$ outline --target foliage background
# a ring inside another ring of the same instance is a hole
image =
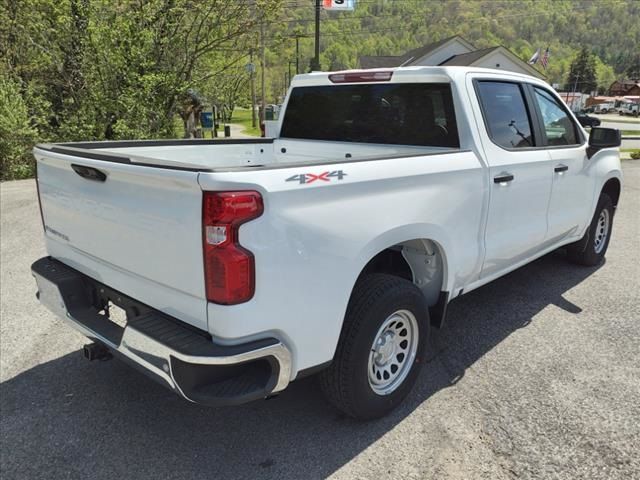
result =
[[[226,105],[229,118],[235,105],[250,106],[247,65],[251,50],[258,68],[260,23],[264,24],[266,95],[268,103],[274,103],[285,93],[290,70],[295,73],[295,36],[299,37],[299,72],[307,71],[313,52],[314,0],[35,0],[2,0],[0,16],[0,154],[2,179],[22,178],[34,173],[30,150],[36,141],[58,141],[177,137],[182,135],[176,117],[188,101],[187,91],[195,91],[212,103]],[[604,90],[617,78],[640,75],[640,2],[629,0],[358,0],[355,12],[322,12],[321,63],[324,70],[356,67],[359,55],[395,55],[458,33],[480,48],[502,44],[527,61],[537,48],[550,48],[551,54],[547,75],[549,83],[569,84],[570,66],[583,48],[592,58],[597,89]]]

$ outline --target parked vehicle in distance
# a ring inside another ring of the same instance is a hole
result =
[[[579,113],[575,115],[577,120],[583,127],[587,127],[590,128],[600,126],[601,122],[600,119],[588,115],[583,113]]]
[[[614,113],[616,110],[614,103],[600,103],[602,104],[595,105],[593,113],[600,114]]]
[[[32,264],[40,302],[95,342],[84,347],[87,359],[118,355],[190,401],[212,406],[232,405],[275,395],[296,379],[316,373],[330,403],[356,418],[378,418],[396,407],[410,391],[429,352],[429,329],[443,327],[449,302],[559,247],[567,247],[569,261],[594,266],[605,257],[621,190],[620,131],[594,127],[588,136],[549,84],[533,77],[489,69],[462,67],[411,67],[395,69],[313,73],[294,77],[274,138],[235,140],[158,140],[36,145],[38,191],[48,256]]]
[[[618,108],[618,112],[620,116],[626,115],[638,117],[640,114],[640,103],[624,103]]]

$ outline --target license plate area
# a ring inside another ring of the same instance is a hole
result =
[[[108,287],[96,282],[93,286],[94,305],[100,315],[106,320],[124,330],[128,323],[133,322],[139,317],[151,310],[149,307],[122,294]]]
[[[128,319],[126,311],[122,308],[110,301],[109,301],[103,310],[105,318],[114,323],[123,329],[126,327]]]

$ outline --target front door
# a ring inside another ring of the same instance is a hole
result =
[[[475,83],[475,90],[478,96],[485,133],[481,138],[489,168],[490,201],[485,234],[485,259],[480,277],[487,277],[504,270],[530,257],[542,249],[547,233],[547,211],[551,192],[552,174],[551,159],[547,150],[539,148],[539,141],[535,133],[533,118],[526,101],[526,86],[516,82],[477,79]]]
[[[561,101],[550,90],[537,86],[531,86],[531,90],[542,126],[542,135],[552,161],[553,180],[548,212],[548,221],[547,242],[556,243],[568,238],[580,235],[590,220],[590,211],[595,185],[595,176],[588,174],[590,162],[586,154],[586,141],[581,131]]]

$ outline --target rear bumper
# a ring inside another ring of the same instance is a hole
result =
[[[190,401],[211,406],[234,405],[266,397],[282,390],[288,385],[291,373],[291,354],[287,347],[277,339],[269,338],[232,346],[216,345],[206,332],[199,331],[167,315],[135,301],[52,258],[46,257],[35,262],[31,267],[38,286],[38,297],[41,303],[87,337],[103,344],[115,354]],[[109,319],[103,312],[107,300],[127,311],[127,323],[123,328]]]

